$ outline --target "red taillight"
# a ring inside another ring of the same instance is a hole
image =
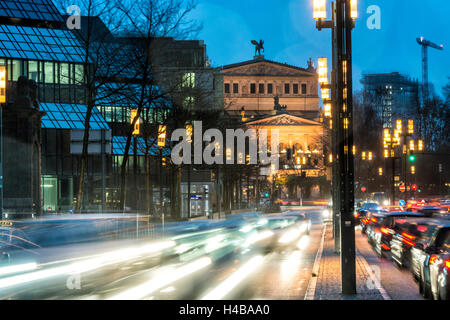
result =
[[[377,221],[377,219],[375,218],[371,218],[371,222],[372,222],[376,223]]]
[[[361,221],[365,224],[369,223],[368,222],[368,219],[364,219]]]
[[[429,229],[425,226],[418,226],[417,229],[419,232],[425,232]]]
[[[429,263],[430,265],[435,263],[437,259],[437,256],[431,256],[429,259]]]
[[[402,233],[402,236],[411,240],[415,240],[416,237],[410,234],[406,233]]]
[[[360,215],[356,213],[354,215],[355,219],[359,218]]]
[[[403,239],[402,242],[412,247],[416,246],[415,245],[415,242],[405,239]]]
[[[390,247],[385,244],[381,244],[381,247],[386,250],[389,251],[390,249]]]
[[[445,261],[445,266],[447,270],[450,270],[450,259]]]
[[[387,228],[383,227],[382,226],[381,231],[382,233],[386,235],[389,235],[391,232],[391,230]]]

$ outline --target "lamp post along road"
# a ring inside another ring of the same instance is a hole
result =
[[[335,221],[339,222],[340,238],[334,241],[340,241],[342,294],[356,294],[355,237],[355,224],[353,215],[354,207],[354,189],[353,136],[353,107],[352,84],[352,49],[351,34],[357,14],[356,6],[357,0],[336,0],[332,8],[333,19],[329,21],[323,21],[326,17],[326,0],[314,0],[314,18],[317,19],[316,25],[318,29],[329,28],[333,29],[332,45],[333,49],[333,82],[330,88],[334,88],[332,115],[333,120],[333,148],[336,152],[335,156],[337,161],[333,161],[338,165],[333,172],[338,174],[333,177],[333,193],[338,202],[337,208],[339,212],[335,212]]]

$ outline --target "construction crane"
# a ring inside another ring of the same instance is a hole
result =
[[[422,46],[422,72],[423,100],[424,102],[428,100],[429,94],[428,69],[428,47],[430,47],[439,50],[443,51],[443,45],[438,45],[430,41],[424,39],[424,37],[419,37],[421,38],[417,38],[417,43]]]

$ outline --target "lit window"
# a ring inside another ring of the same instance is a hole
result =
[[[45,83],[49,84],[53,84],[54,82],[54,67],[52,62],[45,62],[44,67],[44,69]]]
[[[182,82],[182,86],[185,88],[194,88],[195,86],[195,73],[185,73],[183,76]]]

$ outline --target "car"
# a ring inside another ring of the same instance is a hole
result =
[[[429,241],[435,229],[439,224],[439,219],[421,218],[413,219],[397,219],[397,231],[392,237],[390,245],[391,258],[398,267],[403,268],[409,268],[412,272],[416,280],[418,279],[419,275],[418,268],[415,257],[415,251],[414,249],[417,243],[425,243]]]
[[[391,250],[390,243],[394,234],[396,234],[399,228],[399,223],[397,222],[402,222],[406,219],[411,218],[419,218],[425,216],[421,213],[416,213],[412,212],[408,213],[404,212],[392,212],[388,213],[384,213],[380,214],[375,217],[371,218],[371,242],[374,246],[375,250],[380,257],[384,257],[386,253]]]
[[[322,221],[325,222],[329,222],[333,221],[333,210],[332,206],[326,206],[322,212]]]
[[[366,231],[367,225],[369,221],[368,216],[372,213],[381,213],[383,212],[382,207],[381,207],[376,203],[365,203],[355,214],[355,226],[360,225],[361,227],[362,233],[366,233]]]
[[[6,221],[2,221],[2,224],[0,226],[0,267],[6,266],[12,263],[16,264],[19,263],[34,261],[39,256],[39,252],[40,246],[32,241],[24,231],[16,228],[12,226],[7,226],[3,223]]]
[[[420,262],[420,267],[419,290],[424,297],[428,299],[441,300],[450,300],[450,223],[447,221],[437,228],[428,244],[420,243],[416,245],[417,254],[417,258]]]
[[[259,234],[255,235],[251,235],[251,237],[258,237],[265,234],[271,234],[271,237],[266,237],[263,241],[259,241],[258,246],[259,248],[263,248],[265,252],[270,252],[285,249],[291,247],[304,235],[309,234],[311,225],[310,220],[306,218],[306,216],[299,214],[292,214],[288,215],[276,215],[266,216],[267,222],[259,228]]]

